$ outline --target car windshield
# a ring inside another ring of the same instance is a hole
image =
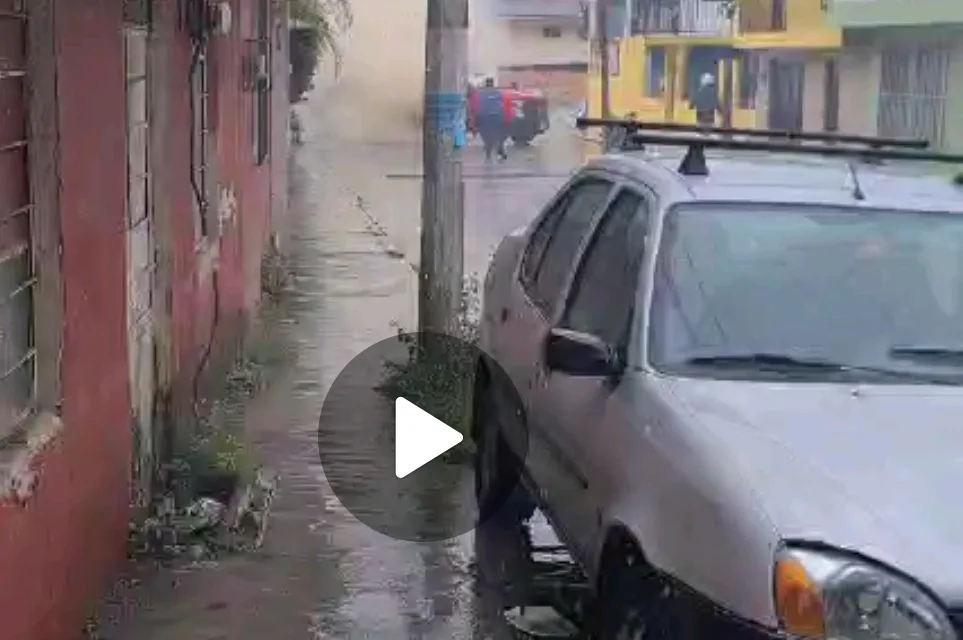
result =
[[[807,371],[830,371],[826,364],[881,372],[922,373],[953,378],[963,373],[963,216],[814,206],[703,204],[680,205],[667,213],[657,264],[650,317],[649,360],[655,368],[710,375],[713,364],[749,370],[760,363],[809,365]]]

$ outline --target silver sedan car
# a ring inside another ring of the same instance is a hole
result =
[[[593,637],[689,640],[695,638],[809,638],[847,640],[963,638],[963,515],[953,502],[963,484],[963,190],[950,180],[874,165],[865,167],[799,154],[708,157],[708,176],[677,170],[678,157],[663,149],[602,156],[580,169],[528,227],[506,237],[495,253],[485,281],[480,345],[505,375],[499,377],[482,362],[476,381],[477,494],[482,511],[518,479],[523,495],[506,506],[522,519],[539,506],[597,590]]]

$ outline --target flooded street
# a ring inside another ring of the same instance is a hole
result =
[[[291,323],[285,327],[298,353],[297,380],[288,418],[293,433],[301,434],[305,455],[313,455],[317,419],[323,394],[350,359],[377,341],[393,335],[392,321],[409,329],[413,323],[420,207],[419,140],[368,141],[339,122],[350,113],[351,94],[346,85],[335,85],[299,107],[307,130],[306,142],[296,153],[292,168],[293,245],[292,252],[295,292]],[[310,465],[303,459],[285,461],[281,476],[289,477],[287,493],[315,493],[322,496],[323,509],[318,521],[310,525],[319,539],[319,563],[336,568],[325,591],[340,590],[339,597],[318,600],[314,613],[320,637],[503,638],[497,589],[482,589],[476,572],[477,546],[485,546],[482,573],[497,573],[501,558],[517,554],[515,537],[496,530],[442,542],[421,544],[392,540],[367,528],[343,509],[321,480],[323,472],[314,459]],[[484,167],[478,147],[466,151],[466,271],[482,273],[499,239],[534,216],[574,163],[565,130],[538,146],[517,150],[504,165]],[[439,510],[474,509],[470,469],[456,466],[457,477],[446,479],[450,495],[434,494],[427,499]],[[363,484],[373,465],[391,461],[347,450]],[[360,440],[355,434],[321,434],[322,446],[357,448]],[[543,543],[553,540],[545,525],[535,522],[534,537]],[[417,510],[432,507],[412,505],[412,520],[430,520]],[[545,173],[545,178],[508,178],[508,174]],[[376,496],[379,486],[363,487]],[[283,496],[277,508],[285,509]],[[414,496],[398,496],[408,502]]]
[[[520,534],[488,528],[435,544],[393,540],[367,527],[346,511],[327,486],[318,455],[318,419],[325,394],[339,372],[359,352],[396,332],[396,326],[414,328],[420,206],[420,141],[416,130],[400,126],[396,135],[370,134],[356,118],[364,109],[350,83],[332,83],[319,88],[298,108],[305,127],[305,143],[292,152],[290,175],[289,253],[294,288],[274,322],[280,341],[295,352],[296,360],[246,412],[247,430],[263,463],[279,473],[279,488],[264,549],[255,555],[223,559],[212,565],[145,577],[110,605],[104,637],[117,639],[238,640],[269,638],[497,638],[510,637],[501,616],[505,595],[506,567],[518,568],[523,552]],[[482,274],[500,237],[529,221],[577,162],[579,149],[565,123],[560,121],[548,136],[526,149],[512,149],[505,164],[485,166],[477,146],[465,150],[466,198],[465,271]],[[357,489],[379,500],[399,499],[416,526],[475,510],[470,467],[440,465],[444,487],[420,496],[382,496],[374,468],[388,459],[377,447],[359,446],[359,436],[346,428],[321,435],[322,446],[343,449],[342,460],[356,468]],[[535,543],[552,544],[554,537],[538,515],[531,528]]]

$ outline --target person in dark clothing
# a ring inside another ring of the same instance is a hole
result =
[[[716,85],[714,75],[707,73],[702,76],[699,87],[690,101],[691,107],[696,111],[696,121],[699,126],[710,127],[715,126],[716,114],[721,111],[721,106]]]
[[[483,141],[486,161],[491,161],[493,153],[497,153],[499,159],[505,160],[507,156],[504,146],[507,130],[502,92],[495,87],[493,78],[487,78],[483,87],[479,90],[477,111],[475,117],[476,128]]]

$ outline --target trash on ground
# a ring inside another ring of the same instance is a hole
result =
[[[267,527],[268,518],[277,487],[277,475],[262,468],[258,470],[251,482],[236,489],[228,504],[211,497],[198,497],[185,506],[178,508],[172,496],[165,496],[155,505],[152,515],[146,518],[137,526],[132,526],[130,541],[130,555],[137,557],[152,557],[156,559],[186,558],[193,562],[213,560],[224,554],[255,551],[262,546]]]

